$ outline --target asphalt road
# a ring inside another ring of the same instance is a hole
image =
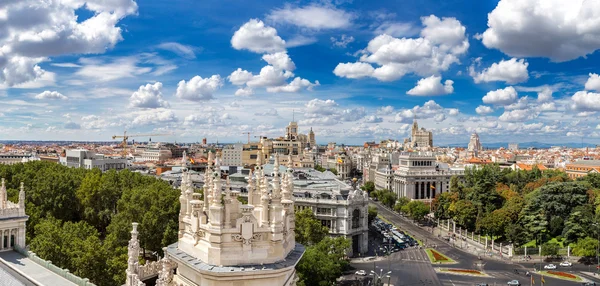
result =
[[[509,280],[518,280],[523,285],[530,285],[530,277],[525,276],[526,271],[532,272],[533,260],[528,263],[516,263],[506,260],[489,259],[484,257],[481,261],[477,256],[455,247],[450,243],[438,238],[429,231],[417,226],[408,219],[376,203],[372,203],[378,208],[378,213],[403,230],[409,233],[410,235],[428,245],[436,245],[435,249],[455,260],[458,264],[448,265],[432,265],[423,249],[411,248],[394,253],[390,256],[389,263],[387,259],[375,262],[353,263],[354,268],[366,270],[368,274],[374,268],[378,274],[383,269],[384,273],[391,269],[391,285],[450,285],[454,286],[473,285],[480,283],[487,283],[491,285],[506,285]],[[476,277],[438,273],[434,272],[437,267],[468,269],[473,269],[482,271],[492,277]],[[560,268],[561,271],[572,272],[600,284],[600,279],[580,273],[583,271],[588,271],[590,267],[575,263],[572,268]],[[545,277],[545,286],[558,286],[581,285],[580,283]],[[535,285],[541,285],[541,280],[539,275],[534,274]]]

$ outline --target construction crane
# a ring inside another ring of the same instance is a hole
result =
[[[132,137],[140,137],[159,136],[164,136],[173,135],[171,134],[141,134],[127,135],[127,131],[124,131],[124,133],[121,137],[121,135],[113,135],[112,138],[113,140],[118,138],[122,138],[122,143],[120,144],[122,147],[122,154],[125,158],[127,155],[127,143],[129,138]]]
[[[248,145],[250,142],[250,136],[251,132],[242,132],[242,134],[247,134],[248,138]]]

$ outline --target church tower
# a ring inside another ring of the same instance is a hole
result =
[[[298,136],[298,126],[297,122],[293,121],[291,122],[290,122],[286,128],[286,139],[291,140],[297,140]]]
[[[182,177],[180,200],[181,204],[178,242],[168,246],[165,251],[166,259],[177,267],[176,272],[166,285],[189,286],[223,286],[227,285],[248,286],[277,285],[294,286],[297,280],[295,267],[304,253],[304,247],[295,242],[294,229],[294,204],[291,198],[293,190],[293,175],[291,167],[281,175],[279,171],[279,155],[275,153],[274,170],[269,181],[262,168],[263,158],[259,151],[256,169],[249,174],[248,182],[249,204],[245,205],[238,201],[239,191],[232,191],[227,179],[223,187],[220,171],[220,158],[214,158],[210,152],[205,177],[204,196],[194,192],[189,173],[185,168]],[[165,272],[164,277],[170,276]]]
[[[309,147],[312,148],[316,146],[315,134],[314,133],[312,129],[312,126],[311,128],[308,135],[309,139]]]

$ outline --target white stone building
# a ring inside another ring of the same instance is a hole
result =
[[[428,131],[424,128],[419,129],[418,124],[416,119],[414,119],[411,132],[411,138],[405,140],[404,149],[416,148],[420,148],[420,149],[433,147],[433,135],[431,131]]]
[[[168,159],[172,158],[172,154],[171,150],[163,146],[159,143],[155,144],[154,144],[147,147],[142,154],[142,161],[157,162],[164,161]]]
[[[224,147],[221,151],[222,165],[225,166],[243,166],[242,155],[243,157],[243,145],[245,144],[239,143],[235,143],[237,144],[228,145]]]
[[[353,168],[351,157],[347,156],[345,152],[341,152],[335,156],[335,170],[336,168],[338,178],[342,180],[351,179],[351,176]]]
[[[8,153],[6,154],[0,154],[0,164],[4,164],[9,165],[20,163],[24,163],[32,161],[40,161],[40,158],[35,153],[29,154],[14,154]]]
[[[248,205],[242,205],[237,199],[239,192],[231,190],[229,184],[222,186],[220,176],[220,157],[213,166],[213,155],[209,152],[208,165],[205,176],[204,198],[200,199],[201,194],[195,194],[189,175],[184,173],[181,188],[178,242],[168,246],[165,250],[166,257],[160,262],[162,267],[158,274],[157,286],[175,285],[180,286],[254,286],[273,285],[294,286],[297,281],[295,267],[304,253],[304,246],[295,243],[294,203],[291,199],[293,187],[293,176],[288,171],[280,176],[278,156],[275,157],[273,177],[270,184],[262,169],[262,156],[259,157],[255,174],[249,174],[248,195]],[[137,232],[134,226],[129,247],[129,261],[126,286],[140,286],[145,266],[138,266],[139,244],[135,238]],[[174,267],[178,268],[176,275],[171,271]]]
[[[3,180],[2,178],[0,188],[0,252],[12,250],[16,247],[25,248],[26,221],[29,219],[25,212],[25,195],[23,182],[21,183],[18,203],[14,203],[7,200],[7,191],[4,178]]]
[[[112,158],[106,157],[101,154],[96,154],[91,151],[83,149],[76,149],[74,150],[67,150],[65,156],[66,157],[59,157],[59,163],[65,166],[76,168],[81,168],[90,169],[97,168],[102,171],[106,171],[111,169],[120,170],[127,168],[128,164],[127,159],[123,158]]]
[[[464,168],[454,169],[450,168],[445,164],[436,162],[436,158],[434,154],[430,152],[417,153],[417,152],[400,153],[398,169],[394,173],[393,181],[391,190],[399,197],[405,197],[410,199],[423,200],[429,200],[435,197],[436,194],[449,191],[449,187],[450,181],[452,176],[464,177]]]
[[[480,142],[480,139],[477,133],[473,133],[470,138],[469,144],[467,149],[469,154],[473,157],[478,157],[479,153],[483,150],[483,148]]]

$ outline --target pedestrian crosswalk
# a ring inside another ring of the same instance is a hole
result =
[[[402,250],[392,254],[389,258],[393,261],[418,262],[425,263],[430,263],[430,261],[427,255],[423,249],[413,248],[407,248],[409,249]]]

